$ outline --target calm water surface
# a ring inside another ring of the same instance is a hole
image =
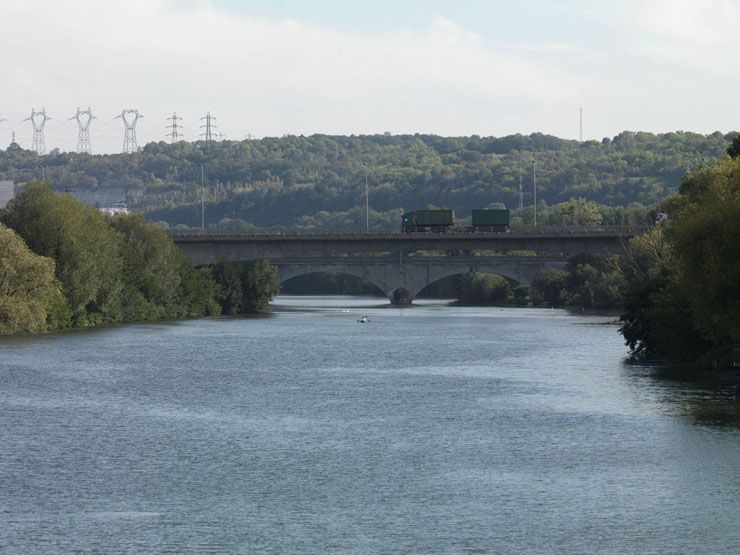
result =
[[[433,304],[402,310],[383,307],[384,300],[280,298],[271,317],[206,319],[0,341],[0,551],[11,553],[99,552],[474,553],[740,553],[740,433],[737,428],[706,425],[686,409],[691,399],[726,395],[724,391],[700,391],[653,377],[653,369],[624,365],[625,348],[610,318],[572,315],[556,310],[447,307]],[[356,323],[366,311],[372,323]]]

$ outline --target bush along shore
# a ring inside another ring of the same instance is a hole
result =
[[[632,240],[624,267],[626,283],[621,332],[636,359],[656,359],[696,366],[740,370],[740,139],[736,139],[728,151],[730,157],[686,175],[677,195],[666,200],[661,208],[670,216],[666,224]]]
[[[212,267],[195,268],[181,253],[160,226],[147,222],[139,215],[104,216],[98,210],[85,206],[68,195],[55,194],[44,182],[29,185],[0,212],[0,334],[36,333],[60,329],[96,326],[113,323],[152,320],[190,318],[207,315],[260,313],[268,311],[268,303],[277,292],[276,270],[266,261],[235,263],[223,261]]]

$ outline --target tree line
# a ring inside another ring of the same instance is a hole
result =
[[[626,284],[621,331],[634,356],[643,359],[661,359],[702,365],[725,366],[740,363],[740,139],[736,139],[728,150],[730,157],[688,174],[683,181],[678,194],[664,202],[662,208],[669,216],[668,223],[632,240],[623,268]]]
[[[135,154],[95,155],[55,152],[43,157],[14,146],[0,152],[0,178],[23,182],[46,178],[56,190],[93,191],[113,188],[129,194],[130,207],[145,214],[147,219],[171,226],[199,226],[201,200],[206,204],[206,225],[237,228],[285,226],[289,227],[364,226],[364,183],[367,175],[371,207],[370,220],[373,227],[397,227],[401,212],[421,208],[428,204],[454,209],[460,218],[468,217],[471,209],[499,206],[517,210],[519,203],[519,181],[523,182],[523,203],[528,208],[515,214],[524,224],[532,220],[533,170],[536,166],[538,213],[543,215],[553,206],[574,199],[595,203],[604,223],[626,221],[636,216],[626,209],[646,210],[677,191],[684,173],[721,157],[735,133],[706,135],[680,132],[660,134],[627,132],[599,141],[574,142],[539,133],[501,137],[441,137],[432,135],[294,136],[243,141],[151,143]],[[201,189],[201,168],[206,179]]]
[[[27,333],[131,321],[185,318],[225,313],[248,313],[265,311],[270,298],[277,292],[276,270],[265,261],[242,263],[221,262],[213,267],[196,268],[184,257],[161,227],[145,221],[141,215],[104,216],[98,210],[85,206],[68,195],[54,193],[47,184],[30,184],[0,212],[0,334]]]

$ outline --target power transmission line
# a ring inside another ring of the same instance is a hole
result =
[[[178,124],[178,120],[182,121],[182,118],[177,116],[176,112],[173,112],[173,115],[166,120],[173,122],[166,127],[172,131],[168,135],[170,138],[170,142],[173,143],[178,142],[179,138],[179,134],[178,129],[182,129],[182,126]]]
[[[69,118],[70,120],[75,119],[78,125],[78,133],[77,152],[91,154],[91,147],[89,129],[91,123],[93,119],[97,119],[92,113],[89,106],[87,110],[81,111],[78,106],[75,116]]]
[[[114,119],[121,118],[124,124],[125,129],[124,133],[123,152],[126,153],[130,153],[134,152],[138,149],[136,137],[136,125],[139,118],[144,118],[139,113],[137,109],[124,109],[121,114],[115,117]]]
[[[46,122],[51,119],[51,118],[46,115],[45,108],[38,112],[32,107],[31,115],[22,121],[31,121],[34,133],[33,134],[32,150],[36,152],[39,155],[45,155],[46,153],[44,130]]]
[[[213,135],[212,130],[218,127],[213,123],[218,119],[210,115],[210,112],[207,112],[207,116],[200,118],[201,120],[205,120],[205,125],[201,125],[200,128],[205,128],[205,132],[200,135],[207,142],[211,142],[213,139]]]

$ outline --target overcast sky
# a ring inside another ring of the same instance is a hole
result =
[[[446,135],[501,135],[539,131],[578,139],[578,109],[584,107],[584,138],[602,139],[624,130],[722,132],[740,128],[740,70],[736,61],[740,46],[740,0],[501,1],[489,0],[180,0],[0,0],[0,118],[0,148],[9,143],[13,129],[21,146],[31,146],[30,110],[44,107],[51,118],[46,127],[47,148],[76,149],[77,124],[69,119],[78,108],[90,106],[97,118],[90,127],[93,152],[120,152],[124,133],[121,120],[112,119],[124,108],[137,108],[144,116],[137,126],[138,144],[165,139],[167,118],[177,111],[185,140],[197,139],[201,117],[210,111],[226,139],[294,134],[431,133]]]

